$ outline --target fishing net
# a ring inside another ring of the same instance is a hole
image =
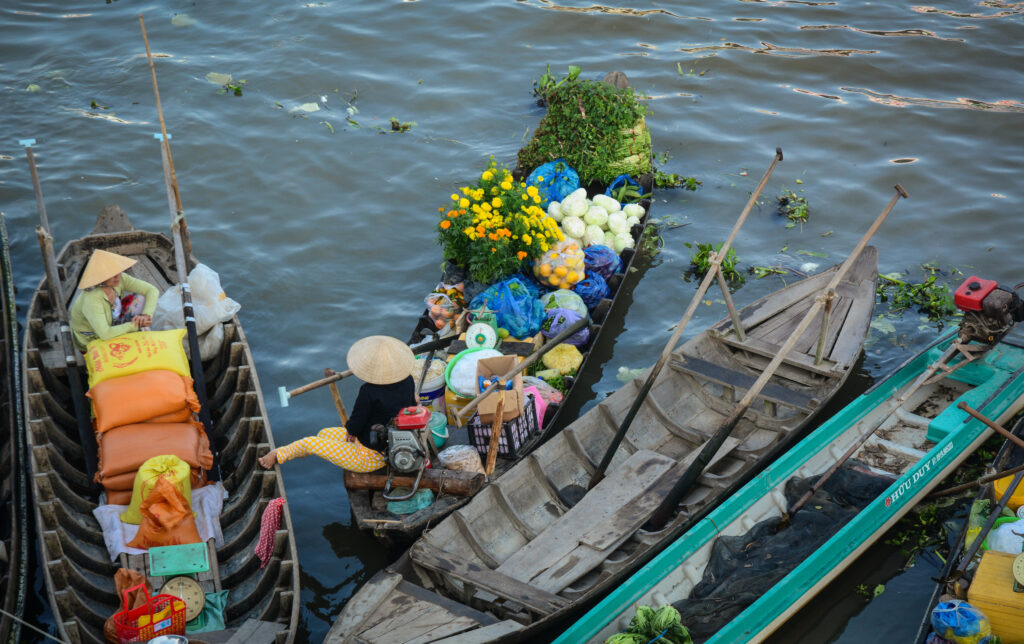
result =
[[[838,531],[891,484],[891,480],[866,472],[856,461],[850,461],[830,478],[793,517],[790,524],[780,529],[780,519],[774,518],[759,522],[745,535],[719,537],[714,543],[711,556],[701,582],[694,587],[689,598],[675,604],[695,642],[704,642],[754,602]],[[795,503],[816,482],[817,476],[806,479],[793,479],[787,483],[785,493],[789,505]]]

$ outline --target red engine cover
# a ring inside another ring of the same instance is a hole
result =
[[[411,406],[402,409],[395,418],[394,423],[396,429],[409,430],[419,429],[427,426],[432,413],[429,408],[422,406]]]
[[[983,301],[991,292],[997,288],[997,281],[983,279],[976,276],[970,276],[956,290],[954,296],[955,305],[960,309],[966,311],[981,311]]]

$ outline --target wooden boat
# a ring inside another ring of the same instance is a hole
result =
[[[966,519],[954,542],[952,549],[946,555],[945,564],[922,617],[914,643],[923,644],[933,629],[931,623],[932,611],[939,602],[954,598],[964,599],[977,570],[975,566],[966,566],[965,576],[957,580],[953,578],[954,569],[960,568],[966,553],[969,524]],[[1007,440],[1003,444],[985,473],[985,479],[993,475],[1024,466],[1024,450]],[[997,506],[999,499],[992,482],[988,482],[980,487],[974,502],[985,500],[990,502],[990,512]],[[1019,438],[1024,438],[1024,418],[1021,418],[1011,432]]]
[[[0,370],[3,374],[3,383],[0,387],[0,488],[0,501],[4,510],[0,524],[0,562],[3,566],[0,578],[0,597],[4,613],[0,615],[0,641],[20,642],[21,624],[13,616],[19,619],[23,616],[28,582],[28,516],[27,475],[25,470],[24,413],[21,384],[17,367],[20,354],[14,288],[7,231],[2,214],[0,216],[0,310],[2,314],[2,332],[0,336]]]
[[[779,345],[796,328],[837,268],[795,283],[738,311],[747,338],[740,341],[729,317],[675,349],[668,366],[658,376],[603,481],[588,492],[587,483],[641,386],[636,379],[600,402],[428,532],[398,562],[377,574],[349,601],[327,637],[329,642],[426,642],[458,633],[462,642],[531,639],[557,621],[567,619],[620,582],[739,487],[762,466],[784,450],[845,381],[861,351],[874,305],[878,251],[868,246],[838,287],[836,306],[829,321],[824,362],[814,364],[819,330],[812,325],[745,415],[663,529],[650,533],[641,526],[733,408],[739,392],[750,388]]]
[[[121,555],[118,563],[111,562],[100,527],[92,513],[98,502],[99,490],[87,476],[71,404],[59,333],[44,279],[29,304],[24,345],[24,376],[28,414],[28,438],[39,547],[47,594],[61,639],[75,643],[102,643],[104,621],[120,609],[122,599],[115,595],[114,574],[119,567],[142,568],[144,555]],[[281,528],[274,535],[273,560],[262,570],[252,551],[259,538],[262,512],[272,499],[286,496],[279,469],[265,470],[256,464],[256,457],[274,447],[258,377],[241,323],[236,316],[225,325],[225,340],[220,353],[204,365],[214,428],[210,443],[220,451],[224,487],[229,494],[220,516],[225,545],[210,549],[212,575],[200,580],[206,591],[229,589],[225,618],[229,631],[244,631],[253,642],[293,642],[300,614],[299,568],[291,517],[285,504]],[[119,206],[109,206],[102,211],[92,234],[67,244],[58,255],[64,299],[69,309],[81,272],[94,248],[108,250],[139,260],[128,272],[157,286],[162,293],[176,281],[173,246],[168,236],[135,229]],[[157,592],[164,579],[150,578]]]
[[[584,359],[575,379],[570,379],[562,403],[548,407],[540,432],[532,435],[518,451],[519,455],[525,455],[564,426],[566,419],[576,414],[583,403],[584,392],[599,376],[598,370],[589,368],[591,354],[600,341],[606,322],[624,293],[628,293],[633,282],[627,278],[634,272],[635,249],[624,249],[620,256],[622,263],[620,270],[607,281],[611,292],[609,297],[601,301],[591,314],[588,346],[582,349]],[[349,489],[348,494],[353,517],[359,528],[370,533],[393,550],[397,551],[405,548],[420,535],[427,526],[434,525],[453,511],[465,505],[470,497],[442,495],[429,507],[411,514],[397,515],[388,511],[379,491]],[[418,320],[409,341],[412,346],[430,340],[438,331],[425,310]],[[652,200],[648,198],[639,202],[645,209],[644,217],[631,231],[636,248],[640,247],[650,215]],[[654,186],[652,173],[638,177],[642,194],[652,194]],[[495,470],[497,477],[510,468],[518,459],[499,458]],[[596,184],[587,186],[589,196],[604,193],[606,186]],[[464,343],[453,343],[450,354],[457,353],[455,347],[465,349]],[[604,80],[609,83],[610,75]]]
[[[675,605],[686,617],[695,601],[714,602],[724,616],[736,615],[724,625],[701,624],[714,634],[696,633],[694,641],[733,643],[762,641],[869,547],[991,434],[991,430],[956,407],[962,401],[1001,423],[1024,407],[1024,334],[1009,335],[981,358],[939,379],[928,380],[900,406],[895,392],[904,392],[954,341],[956,332],[947,334],[839,412],[688,531],[560,636],[557,642],[598,642],[625,629],[637,605]],[[809,535],[808,552],[770,552],[761,545],[749,546],[750,540],[759,541],[763,534],[781,535],[802,519],[814,519],[823,498],[818,496],[781,527],[780,519],[793,505],[788,493],[825,472],[881,422],[880,429],[857,450],[846,471],[873,485],[862,510],[830,523],[831,537],[821,523]],[[749,561],[765,561],[770,554],[785,561],[769,573],[754,563],[755,572],[734,572],[716,564],[727,550],[744,552],[736,571]],[[753,602],[730,609],[728,597],[718,595],[721,583],[751,593]],[[754,575],[768,576],[767,589],[758,586]],[[816,533],[824,543],[812,542]]]

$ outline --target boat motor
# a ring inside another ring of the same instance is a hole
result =
[[[385,452],[390,470],[383,495],[385,499],[396,501],[409,499],[417,492],[419,483],[427,465],[427,452],[424,446],[422,433],[427,427],[431,414],[431,409],[421,406],[411,406],[402,409],[389,425],[387,435],[387,444]],[[416,479],[409,494],[402,496],[389,496],[392,479],[396,472],[402,474],[416,473]]]
[[[965,345],[972,340],[993,346],[1018,322],[1024,321],[1024,303],[1021,298],[1015,291],[1024,284],[1019,284],[1012,289],[999,285],[996,281],[983,279],[976,276],[970,276],[955,290],[954,303],[963,313],[958,339],[960,343]]]

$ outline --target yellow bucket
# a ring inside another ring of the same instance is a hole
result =
[[[1018,486],[1013,495],[1009,500],[1007,505],[1012,511],[1016,512],[1018,508],[1024,505],[1024,481]],[[993,483],[994,493],[996,500],[1000,499],[1014,479],[1014,475],[1010,475],[996,480]]]
[[[448,423],[457,426],[461,425],[455,415],[472,401],[473,397],[467,397],[454,393],[451,388],[445,387],[444,397],[445,405],[445,412],[447,417]]]

